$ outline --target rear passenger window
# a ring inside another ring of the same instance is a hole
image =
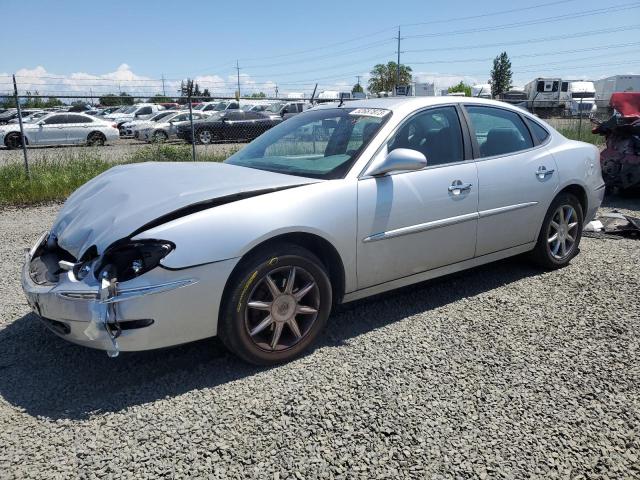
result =
[[[536,122],[530,119],[526,119],[533,134],[538,140],[541,144],[548,138],[550,134],[546,129]]]
[[[488,157],[512,153],[533,147],[533,141],[527,128],[518,114],[504,109],[470,105],[465,107],[469,115],[479,148],[481,157]]]
[[[77,115],[69,114],[68,116],[67,114],[67,119],[66,123],[91,123],[92,121],[93,120],[89,118],[82,115]]]
[[[398,148],[406,148],[416,150],[424,154],[427,159],[428,166],[450,163],[464,160],[463,138],[459,120],[455,107],[449,106],[429,109],[410,118],[398,131],[388,143],[388,152]]]

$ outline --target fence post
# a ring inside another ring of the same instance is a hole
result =
[[[196,162],[196,142],[193,121],[192,103],[191,94],[191,89],[189,89],[188,94],[189,111],[190,117],[190,122],[192,145],[192,161]]]
[[[581,132],[582,120],[582,103],[583,99],[581,95],[578,112],[579,116],[579,123],[578,140],[581,140],[581,136],[582,130]]]
[[[30,179],[30,174],[26,144],[22,119],[21,108],[19,100],[16,79],[15,80],[15,73],[13,76],[14,96],[16,104],[19,122],[20,133],[21,137],[21,143],[23,152],[25,169],[28,178]]]

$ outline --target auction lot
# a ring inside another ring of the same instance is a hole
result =
[[[251,368],[226,352],[215,339],[166,350],[128,354],[110,360],[105,353],[74,346],[55,337],[30,314],[19,285],[23,251],[51,224],[60,205],[0,210],[0,399],[0,477],[5,478],[361,478],[637,478],[640,474],[640,271],[639,240],[584,238],[577,258],[564,270],[542,273],[516,258],[345,306],[333,314],[317,348],[299,360],[272,369]],[[618,208],[640,217],[640,199],[607,199],[604,209]]]

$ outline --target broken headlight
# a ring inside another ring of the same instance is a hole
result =
[[[176,246],[172,243],[167,241],[153,240],[143,240],[139,241],[130,241],[112,246],[104,253],[99,266],[96,270],[96,277],[100,278],[101,272],[107,268],[115,274],[115,278],[120,282],[130,280],[147,272],[158,266],[161,260],[172,251]]]

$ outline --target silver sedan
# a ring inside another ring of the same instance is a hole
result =
[[[274,127],[223,163],[146,163],[115,167],[85,184],[68,198],[53,226],[28,252],[21,281],[29,303],[54,333],[72,342],[116,353],[170,346],[218,335],[228,348],[247,361],[258,364],[272,364],[292,359],[311,345],[326,324],[332,306],[526,252],[541,268],[563,268],[577,254],[584,222],[592,218],[605,193],[595,146],[566,139],[549,125],[523,110],[495,101],[461,97],[423,97],[358,101],[315,107]]]

